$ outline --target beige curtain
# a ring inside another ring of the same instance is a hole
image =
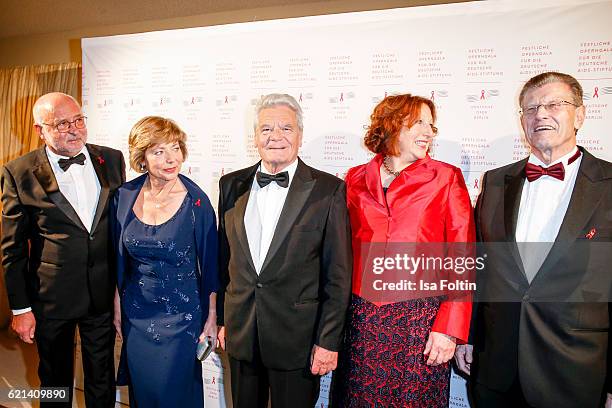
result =
[[[35,149],[41,145],[41,141],[34,131],[33,124],[32,107],[37,98],[46,93],[56,91],[67,93],[80,100],[81,78],[81,63],[64,63],[57,64],[0,69],[0,165]],[[8,324],[10,315],[4,282],[3,274],[0,274],[0,328]]]
[[[33,126],[32,107],[37,98],[48,92],[59,91],[69,94],[80,100],[81,67],[79,63],[66,63],[38,66],[32,66],[4,69],[0,69],[0,115],[3,119],[0,123],[0,165],[40,146],[41,141],[34,131]]]

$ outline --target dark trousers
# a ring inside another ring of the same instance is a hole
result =
[[[510,388],[508,391],[500,391],[491,389],[480,383],[474,382],[472,388],[472,393],[474,405],[475,408],[532,408],[527,402],[523,393],[518,376],[518,374]]]
[[[231,374],[231,385],[233,404],[234,408],[267,408],[269,394],[272,408],[313,408],[319,396],[320,377],[312,375],[308,367],[297,370],[285,371],[266,368],[261,360],[260,354],[256,351],[254,362],[242,361],[229,357]]]
[[[115,401],[114,368],[114,343],[115,335],[111,312],[102,314],[88,315],[78,319],[69,320],[37,318],[36,322],[35,337],[40,360],[38,372],[42,387],[69,387],[70,402],[62,403],[41,403],[41,407],[71,407],[73,393],[74,369],[74,356],[75,330],[78,325],[81,342],[81,347],[84,376],[85,403],[88,408],[95,407],[103,408],[114,407]]]

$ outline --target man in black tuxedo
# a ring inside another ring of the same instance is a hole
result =
[[[114,191],[125,179],[125,166],[121,152],[110,148],[87,144],[86,120],[76,99],[62,93],[50,93],[38,98],[33,109],[35,128],[45,146],[7,163],[2,170],[2,260],[10,306],[13,312],[12,329],[27,343],[36,342],[40,359],[38,371],[42,387],[68,387],[72,398],[75,328],[79,326],[85,382],[85,399],[88,407],[113,407],[115,401],[113,348],[115,334],[112,323],[112,311],[114,288],[114,274],[109,266],[108,203]],[[70,407],[71,402],[60,405]]]
[[[229,353],[233,403],[235,407],[267,407],[269,391],[273,407],[313,407],[318,397],[320,376],[335,369],[350,295],[352,266],[350,243],[350,229],[346,203],[345,185],[341,179],[307,166],[297,156],[302,140],[302,111],[296,100],[287,94],[270,94],[261,99],[256,110],[255,143],[262,160],[253,166],[226,175],[220,179],[219,203],[220,269],[222,286],[219,296],[219,340]]]
[[[488,255],[486,268],[478,280],[478,304],[472,324],[472,341],[474,345],[459,346],[455,356],[459,368],[472,376],[475,407],[593,407],[612,406],[612,378],[610,349],[610,266],[612,262],[612,163],[596,158],[576,144],[576,135],[585,118],[582,88],[576,79],[566,74],[549,72],[532,77],[523,87],[519,99],[522,126],[532,154],[524,160],[485,173],[476,208],[477,235]]]

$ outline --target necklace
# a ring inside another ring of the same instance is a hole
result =
[[[167,199],[174,187],[178,179],[178,176],[174,181],[171,186],[167,191],[167,192],[164,196],[160,197],[161,194],[164,190],[164,188],[160,189],[156,194],[153,194],[153,191],[150,179],[149,180],[149,185],[151,198],[154,203],[156,210],[166,206],[168,204]]]
[[[383,166],[385,170],[388,174],[392,175],[395,177],[399,177],[400,173],[400,171],[393,171],[390,165],[389,164],[389,156],[385,156],[383,160]]]

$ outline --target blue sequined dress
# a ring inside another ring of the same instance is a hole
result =
[[[121,298],[124,314],[123,330],[130,381],[130,406],[140,408],[203,407],[203,392],[201,364],[195,357],[198,338],[204,326],[200,302],[194,232],[194,221],[191,199],[187,194],[182,205],[171,219],[161,225],[147,225],[134,216],[126,227],[123,240],[129,255],[129,271]]]

